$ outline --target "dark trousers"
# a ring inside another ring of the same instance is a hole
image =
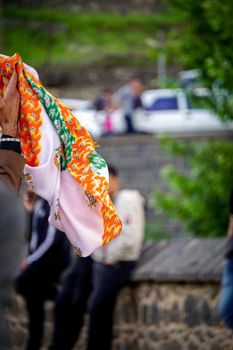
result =
[[[91,292],[92,260],[89,256],[86,258],[76,258],[74,265],[64,280],[61,291],[59,293],[56,302],[54,316],[54,331],[51,349],[64,350],[72,349],[78,337],[83,324],[84,317],[86,310],[87,299]]]
[[[26,350],[39,350],[41,347],[43,338],[44,322],[44,305],[46,300],[54,300],[56,295],[56,283],[58,280],[58,275],[61,273],[53,266],[45,266],[36,262],[32,264],[18,276],[15,283],[16,291],[24,297],[26,303],[29,325],[28,323],[29,335]]]
[[[29,295],[25,298],[28,316],[29,324],[28,323],[29,336],[26,349],[29,350],[38,350],[41,348],[43,337],[43,333],[44,327],[43,329],[44,315],[44,306],[45,300],[38,295],[38,294],[36,295]]]
[[[134,129],[132,118],[132,115],[130,114],[125,114],[126,129],[126,133],[134,133],[135,130]]]
[[[117,295],[122,287],[129,281],[130,274],[135,266],[135,262],[122,262],[116,265],[106,265],[94,262],[90,257],[87,258],[78,258],[71,273],[68,277],[58,298],[55,309],[55,328],[53,342],[51,349],[56,350],[68,350],[72,349],[76,342],[83,324],[84,316],[87,311],[89,315],[88,333],[87,350],[111,350],[112,328],[112,319]]]

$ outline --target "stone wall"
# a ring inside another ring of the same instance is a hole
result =
[[[165,283],[161,284],[150,282],[133,284],[122,291],[118,299],[115,315],[114,335],[113,350],[232,350],[233,346],[233,339],[232,332],[222,325],[217,316],[216,309],[218,301],[219,289],[219,284],[181,284]],[[12,328],[14,343],[12,350],[23,350],[27,334],[26,325],[27,321],[25,311],[22,300],[18,298],[16,306],[12,307],[9,316]],[[52,318],[52,303],[47,304],[47,319],[45,325],[45,350],[50,340],[52,326],[51,322]],[[85,350],[86,329],[84,329],[74,350]]]
[[[117,166],[120,172],[122,188],[138,189],[146,199],[146,215],[147,223],[157,222],[160,226],[165,226],[168,231],[172,233],[182,232],[181,225],[171,219],[167,220],[165,216],[157,212],[152,208],[150,200],[153,195],[153,192],[157,189],[164,188],[164,184],[161,179],[160,175],[160,171],[163,166],[167,164],[174,163],[179,169],[183,169],[185,166],[183,159],[173,159],[162,151],[154,136],[150,135],[136,135],[132,136],[106,137],[100,140],[100,152],[104,157],[108,163]]]
[[[232,349],[232,337],[229,330],[220,325],[216,312],[216,307],[218,299],[219,289],[219,285],[177,284],[157,284],[152,282],[140,284],[123,291],[116,310],[116,336],[114,342],[114,350],[219,350],[228,350]]]
[[[233,350],[233,338],[232,331],[225,327],[218,317],[217,312],[217,307],[219,300],[220,282],[224,260],[223,248],[225,244],[224,239],[181,239],[145,243],[137,267],[134,272],[130,284],[119,294],[114,316],[114,329],[113,350]],[[12,350],[24,350],[27,336],[27,319],[23,300],[18,296],[11,305],[7,315],[11,326],[13,338],[13,345]],[[46,309],[45,334],[43,350],[47,349],[50,342],[53,325],[52,318],[53,304],[48,301]],[[84,327],[74,350],[85,350],[86,327]]]

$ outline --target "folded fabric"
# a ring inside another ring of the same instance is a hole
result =
[[[105,160],[96,152],[93,140],[87,131],[71,113],[68,108],[46,90],[41,83],[35,70],[23,63],[19,54],[10,57],[0,55],[0,91],[4,87],[2,77],[4,75],[10,78],[15,68],[18,75],[18,88],[21,99],[20,107],[19,136],[21,140],[22,153],[26,161],[24,173],[26,181],[30,184],[38,195],[47,200],[51,208],[50,223],[60,230],[65,232],[79,256],[88,256],[97,248],[107,243],[121,233],[122,224],[108,194],[108,172]]]

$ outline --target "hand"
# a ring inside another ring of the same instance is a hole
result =
[[[37,197],[37,195],[31,190],[27,190],[23,195],[23,203],[26,210],[30,213],[33,211]]]
[[[9,81],[6,77],[3,77],[3,81],[6,87],[6,89],[3,96],[0,95],[0,125],[2,129],[2,133],[13,137],[17,137],[18,125],[19,105],[20,101],[20,97],[19,93],[17,89],[17,85],[18,77],[16,71],[14,71]]]
[[[22,271],[27,269],[28,265],[29,265],[26,259],[24,259],[21,264],[21,267],[20,267]]]

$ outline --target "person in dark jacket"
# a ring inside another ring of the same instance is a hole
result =
[[[24,212],[21,201],[16,195],[19,190],[25,162],[23,157],[21,156],[20,141],[17,137],[20,96],[17,90],[17,85],[18,77],[15,71],[10,80],[1,75],[0,78],[4,84],[4,90],[0,89],[0,182],[0,248],[0,307],[0,350],[11,350],[11,336],[9,327],[5,315],[5,308],[11,301],[11,294],[12,284],[16,274],[22,254],[23,246],[24,218]]]
[[[27,191],[24,197],[24,205],[29,211],[33,209],[30,222],[30,235],[29,252],[27,258],[23,261],[20,274],[16,280],[16,291],[25,298],[29,321],[29,336],[27,346],[27,350],[35,350],[40,349],[43,338],[44,306],[46,300],[52,300],[56,297],[57,285],[65,268],[68,266],[70,258],[70,245],[64,233],[59,231],[48,222],[50,211],[49,204],[44,200],[40,198],[35,198],[35,194],[31,191]]]
[[[233,189],[230,194],[229,217],[227,233],[227,251],[225,257],[226,259],[222,278],[221,285],[221,289],[219,307],[219,314],[229,328],[233,329]]]
[[[25,226],[25,213],[21,201],[14,192],[10,190],[7,186],[0,182],[0,242],[0,317],[0,350],[8,350],[12,349],[11,342],[11,334],[7,319],[5,317],[6,306],[11,304],[13,295],[12,288],[13,281],[18,271],[19,266],[23,251],[23,241]]]

